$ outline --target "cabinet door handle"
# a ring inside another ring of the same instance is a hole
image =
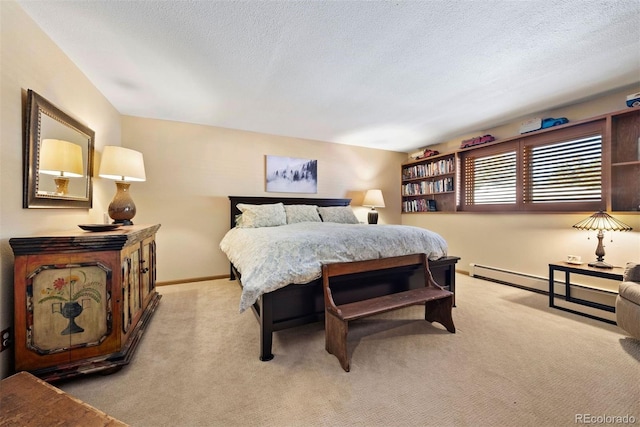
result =
[[[146,268],[146,267],[142,269],[142,272],[143,274],[148,272],[149,270],[149,268]]]

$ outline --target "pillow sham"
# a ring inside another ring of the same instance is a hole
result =
[[[313,205],[285,205],[284,207],[286,214],[286,218],[287,224],[290,224],[304,222],[322,222],[317,209],[317,206]]]
[[[352,209],[350,206],[332,206],[328,207],[319,207],[317,208],[323,222],[329,222],[349,224],[358,224],[359,222]]]
[[[276,204],[264,204],[260,205],[238,204],[237,208],[243,213],[238,228],[251,228],[268,227],[286,225],[286,215],[283,203],[278,203]]]

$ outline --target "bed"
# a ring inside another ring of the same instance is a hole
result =
[[[228,235],[242,230],[235,229],[241,211],[237,205],[273,205],[281,202],[284,206],[295,205],[314,205],[321,208],[334,207],[349,207],[351,199],[295,198],[268,197],[250,197],[230,196],[230,230],[221,243],[221,247],[230,260],[230,280],[237,279],[243,290],[240,305],[240,311],[250,307],[258,320],[260,332],[260,360],[269,361],[274,357],[272,351],[272,334],[276,331],[322,320],[324,316],[324,297],[320,277],[307,281],[294,281],[280,285],[269,283],[264,284],[267,291],[255,293],[252,285],[250,293],[244,284],[241,272],[247,272],[246,282],[249,282],[249,269],[228,253]],[[348,286],[342,286],[343,291],[333,297],[342,303],[373,297],[418,287],[424,285],[424,277],[419,269],[411,268],[400,268],[376,273],[366,272],[352,275],[347,278],[349,282]],[[446,255],[446,250],[435,249],[429,262],[429,267],[434,279],[441,286],[455,293],[455,265],[460,258]],[[359,228],[370,233],[379,225],[354,224],[352,228]],[[282,227],[266,227],[272,230],[261,230],[261,232],[273,231],[277,228],[280,234],[287,228],[295,228],[298,224]],[[331,233],[344,234],[339,224],[331,227]],[[314,223],[304,227],[313,231]],[[387,226],[391,228],[411,228],[398,226]],[[239,266],[234,265],[233,258]]]

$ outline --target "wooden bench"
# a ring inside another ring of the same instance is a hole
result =
[[[453,293],[443,289],[433,279],[428,267],[427,258],[425,254],[410,255],[372,260],[326,264],[322,265],[322,276],[325,305],[325,347],[327,351],[337,357],[343,369],[348,372],[350,368],[347,347],[348,322],[354,320],[413,305],[425,304],[425,320],[432,322],[440,322],[450,333],[455,333],[455,328],[452,317]],[[425,287],[422,287],[340,305],[335,304],[331,288],[331,278],[351,274],[388,269],[407,266],[418,266],[424,269]]]

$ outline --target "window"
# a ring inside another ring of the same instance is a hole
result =
[[[491,146],[472,149],[460,153],[462,166],[460,183],[462,196],[459,202],[459,211],[582,211],[597,210],[603,208],[603,152],[602,131],[604,122],[595,122],[543,133]]]
[[[598,202],[602,201],[602,138],[600,134],[595,136],[540,146],[525,147],[525,158],[524,203]]]
[[[464,175],[467,179],[465,187],[465,204],[470,205],[485,205],[508,204],[516,204],[516,189],[517,185],[516,178],[516,151],[510,151],[505,153],[491,154],[484,156],[470,156],[465,158],[464,165]]]

